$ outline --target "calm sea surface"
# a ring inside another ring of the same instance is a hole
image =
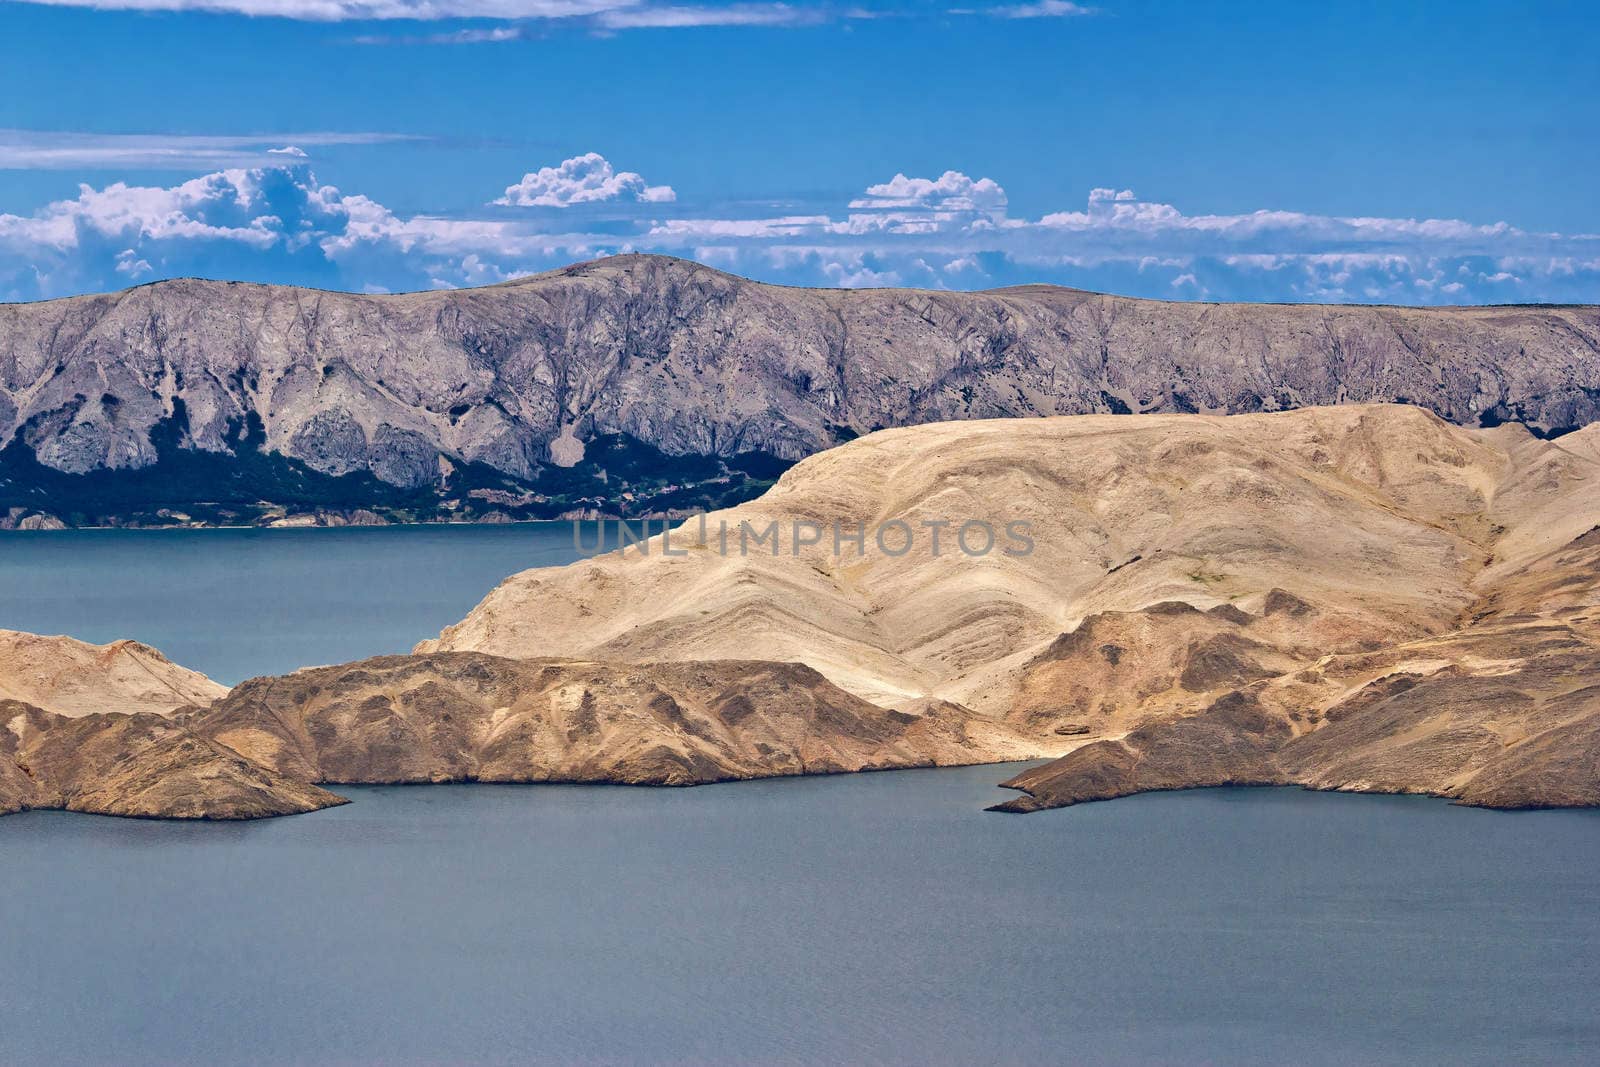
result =
[[[695,788],[453,786],[342,789],[354,804],[305,816],[245,824],[172,824],[38,812],[0,818],[0,1063],[993,1063],[1600,1063],[1600,814],[1485,812],[1430,801],[1257,789],[1157,794],[1021,817],[983,813],[1012,766],[757,782]],[[244,533],[76,534],[0,539],[0,626],[147,640],[222,679],[403,648],[458,617],[506,572],[573,556],[568,526]]]
[[[249,677],[405,651],[463,617],[503,578],[527,568],[565,564],[579,558],[572,523],[552,522],[491,526],[422,526],[322,529],[125,531],[101,530],[0,534],[0,627],[47,634],[63,633],[97,643],[131,637],[156,647],[172,659],[231,686]],[[592,551],[598,540],[593,524],[585,524],[584,546]]]

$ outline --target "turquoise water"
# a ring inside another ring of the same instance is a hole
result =
[[[353,805],[310,815],[241,825],[176,825],[41,812],[0,818],[0,954],[6,973],[0,1059],[4,1063],[1090,1063],[1592,1063],[1600,1061],[1600,818],[1588,813],[1493,814],[1423,799],[1329,795],[1270,789],[1157,794],[1022,817],[982,813],[1006,767],[755,782],[694,788],[452,786],[348,789]]]
[[[1021,817],[983,813],[1012,766],[744,783],[691,789],[471,786],[344,789],[355,804],[306,816],[244,824],[173,824],[36,812],[0,818],[0,1064],[431,1063],[1600,1063],[1600,812],[1489,813],[1418,798],[1360,797],[1266,789],[1157,794]],[[405,648],[460,616],[505,573],[575,558],[569,525],[287,531],[95,532],[0,537],[0,625],[104,640],[133,635],[222,680]]]
[[[491,526],[421,526],[324,529],[131,531],[95,530],[0,534],[0,627],[49,634],[63,633],[97,643],[131,637],[156,647],[172,659],[230,685],[249,677],[403,651],[460,619],[504,577],[527,568],[564,564],[579,558],[572,523],[554,522]],[[597,540],[591,525],[584,543],[592,549]]]

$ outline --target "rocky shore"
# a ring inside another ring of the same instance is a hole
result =
[[[1489,808],[1600,805],[1600,426],[1546,441],[1517,426],[1465,430],[1417,408],[1388,404],[1240,416],[1146,415],[950,423],[878,433],[798,463],[762,498],[710,517],[709,527],[802,520],[823,529],[891,519],[922,530],[979,516],[1027,525],[1029,550],[971,555],[922,537],[904,552],[838,552],[824,538],[753,553],[723,551],[694,524],[615,553],[509,577],[462,621],[411,653],[245,682],[230,692],[132,642],[92,647],[63,638],[0,634],[0,812],[39,807],[158,817],[241,818],[306,811],[341,801],[322,784],[463,781],[688,784],[743,778],[1050,758],[1006,783],[1020,794],[996,809],[1021,813],[1145,791],[1237,784],[1430,794]]]

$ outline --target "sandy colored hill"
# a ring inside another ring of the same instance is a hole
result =
[[[1370,651],[1319,656],[1299,670],[1277,674],[1254,667],[1261,655],[1232,666],[1231,689],[1195,710],[1147,717],[1126,734],[1099,740],[1005,783],[1025,793],[997,810],[1028,811],[1149,790],[1225,784],[1298,784],[1320,789],[1429,793],[1496,808],[1600,805],[1600,528],[1571,541],[1495,587],[1466,613],[1467,625],[1439,635]],[[1234,638],[1255,650],[1247,620]]]
[[[1144,789],[1228,781],[1295,781],[1336,788],[1411,789],[1515,806],[1579,801],[1595,789],[1593,762],[1551,773],[1563,736],[1587,738],[1594,634],[1587,621],[1595,567],[1582,552],[1600,517],[1594,429],[1546,443],[1517,428],[1466,431],[1414,407],[1364,406],[1245,416],[1090,417],[939,425],[877,434],[800,463],[761,500],[709,517],[707,539],[690,523],[671,539],[688,554],[665,556],[662,540],[557,570],[530,571],[507,580],[464,620],[418,650],[477,650],[504,656],[595,657],[630,661],[746,657],[802,661],[860,697],[889,706],[939,700],[1073,750],[1057,768],[1024,775],[1025,808]],[[1035,548],[1027,555],[937,553],[924,536],[905,555],[834,553],[831,543],[747,554],[718,551],[719,527],[907,521],[1028,521]],[[1450,742],[1416,747],[1420,724],[1363,717],[1356,733],[1355,710],[1381,705],[1370,686],[1399,673],[1424,679],[1446,710],[1425,728]]]
[[[181,726],[168,717],[152,714],[95,714],[68,718],[13,700],[0,700],[0,815],[28,809],[61,809],[94,814],[187,819],[248,819],[305,812],[343,803],[343,799],[309,784],[277,774]]]
[[[441,781],[572,782],[685,785],[730,779],[988,762],[999,752],[1025,758],[1041,751],[1001,724],[972,723],[963,710],[934,704],[908,712],[892,711],[856,698],[800,664],[742,661],[647,664],[513,660],[479,654],[446,653],[381,658],[244,683],[211,709],[186,718],[189,728],[280,773],[303,780],[344,784]]]
[[[332,794],[259,765],[181,725],[179,712],[207,706],[229,689],[172,662],[155,649],[129,640],[98,646],[67,638],[0,630],[0,814],[35,808],[55,808],[98,814],[172,818],[244,819],[312,811],[344,801]]]
[[[876,434],[798,464],[763,498],[616,554],[508,578],[463,621],[411,654],[248,681],[212,704],[163,715],[88,714],[74,719],[10,700],[0,745],[0,810],[50,806],[110,813],[230,818],[304,811],[339,801],[311,782],[574,781],[686,784],[735,778],[1056,757],[1007,783],[1022,792],[1000,810],[1028,811],[1153,789],[1249,783],[1437,794],[1491,807],[1591,805],[1600,791],[1600,427],[1544,442],[1515,427],[1466,431],[1417,408],[1367,405],[1264,415],[1095,417],[946,424]],[[12,647],[60,653],[51,694],[129,690],[124,663],[154,661],[14,635]],[[963,551],[955,532],[968,520],[987,522],[997,543]],[[835,526],[868,530],[865,546],[832,544]],[[880,544],[872,531],[896,523],[898,536]],[[769,538],[740,549],[741,528]]]
[[[0,700],[13,700],[69,717],[102,712],[153,713],[164,714],[184,705],[207,705],[227,692],[227,688],[194,671],[173,663],[157,650],[134,641],[124,640],[97,646],[62,636],[50,637],[0,629]]]
[[[1521,559],[1564,529],[1584,532],[1582,477],[1600,466],[1555,444],[1538,442],[1516,456],[1496,442],[1506,434],[1457,428],[1418,408],[1353,406],[1268,415],[1089,417],[945,424],[879,433],[804,461],[759,500],[708,517],[679,527],[665,555],[662,538],[564,568],[531,570],[503,581],[467,618],[418,650],[474,650],[500,655],[654,659],[799,659],[867,699],[943,698],[1006,709],[1021,681],[1020,667],[1090,616],[1174,601],[1262,613],[1271,590],[1283,590],[1319,608],[1303,622],[1286,613],[1284,626],[1323,649],[1386,644],[1446,629],[1476,596],[1472,584],[1501,547]],[[960,552],[951,531],[968,520],[1029,524],[1032,552],[1008,556],[1004,537],[982,558]],[[831,529],[879,528],[900,520],[920,534],[905,555],[891,556],[871,541],[862,555],[848,542],[836,556]],[[764,531],[775,522],[785,543],[741,550],[738,530]],[[830,533],[795,554],[791,532],[797,522],[813,522]],[[937,556],[926,523],[949,522]],[[718,531],[730,530],[726,554]]]

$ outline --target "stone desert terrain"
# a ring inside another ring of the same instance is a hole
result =
[[[1410,406],[1353,406],[1261,415],[1092,417],[945,424],[880,433],[799,463],[763,498],[707,520],[708,529],[804,521],[823,526],[1027,521],[1034,551],[973,558],[924,538],[900,557],[825,543],[775,553],[724,551],[696,522],[678,528],[673,556],[659,540],[558,570],[531,571],[506,580],[466,619],[418,651],[475,650],[506,656],[600,657],[643,661],[751,656],[804,662],[862,698],[909,712],[935,701],[1067,752],[1011,782],[1026,794],[1006,807],[1016,811],[1149,789],[1237,782],[1299,783],[1319,788],[1427,792],[1493,806],[1595,803],[1600,780],[1594,729],[1600,701],[1596,636],[1600,633],[1600,476],[1594,428],[1546,442],[1515,426],[1470,431]]]
[[[607,781],[672,785],[761,776],[1053,757],[1009,782],[1020,794],[999,808],[1023,812],[1153,789],[1248,783],[1432,794],[1490,807],[1594,805],[1600,792],[1600,430],[1541,440],[1519,426],[1464,429],[1414,406],[1360,405],[1266,414],[1097,416],[949,423],[880,432],[799,462],[764,497],[603,557],[509,577],[460,623],[406,655],[253,680],[210,702],[203,678],[175,677],[167,713],[113,714],[113,707],[71,720],[51,709],[36,650],[27,689],[0,660],[1,720],[0,807],[62,806],[127,814],[240,816],[306,809],[338,801],[316,784],[407,781]],[[904,553],[834,541],[833,530],[879,529],[889,522],[917,532]],[[969,519],[1028,533],[978,555],[962,551],[956,533]],[[67,642],[57,650],[64,674],[86,654]],[[780,532],[741,551],[738,530]]]

